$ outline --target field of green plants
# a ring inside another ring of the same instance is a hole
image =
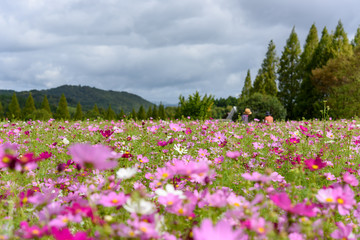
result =
[[[357,119],[331,121],[293,121],[267,124],[254,121],[247,125],[240,123],[214,120],[196,121],[189,119],[182,121],[99,121],[63,122],[50,119],[49,121],[7,122],[0,123],[0,239],[129,239],[245,239],[357,239],[359,235],[360,212],[359,175],[360,123]]]

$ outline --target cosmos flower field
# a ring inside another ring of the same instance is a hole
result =
[[[268,124],[253,122],[248,125],[235,122],[224,122],[216,120],[198,121],[189,120],[179,121],[101,121],[63,122],[52,120],[47,121],[11,122],[0,122],[0,239],[194,239],[198,240],[207,239],[357,239],[359,235],[360,210],[359,177],[360,123],[358,119],[330,121],[296,121]]]

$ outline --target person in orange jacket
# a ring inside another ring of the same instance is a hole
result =
[[[264,119],[264,122],[267,123],[273,123],[273,121],[274,121],[272,116],[271,116],[269,111],[267,111],[265,115],[266,115]]]

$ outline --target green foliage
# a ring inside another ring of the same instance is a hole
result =
[[[36,120],[41,120],[45,121],[50,119],[52,116],[53,115],[49,113],[49,112],[44,109],[38,109],[34,111],[30,116],[31,119]]]
[[[119,120],[124,119],[126,118],[126,116],[124,112],[123,109],[121,109],[119,114],[117,115],[117,119],[121,119]]]
[[[300,89],[298,94],[296,98],[296,106],[295,117],[299,119],[303,117],[307,119],[314,117],[314,107],[311,106],[317,98],[316,90],[311,80],[311,63],[314,53],[319,41],[317,29],[315,25],[313,24],[310,29],[304,46],[304,50],[300,57],[299,67],[298,72],[299,70],[299,76],[301,80]]]
[[[242,99],[246,99],[246,98],[250,97],[252,89],[252,84],[251,79],[250,70],[248,70],[247,73],[244,84],[244,86],[243,86],[240,98]]]
[[[359,115],[360,103],[360,49],[358,48],[352,56],[344,56],[329,60],[327,64],[321,68],[317,69],[313,71],[313,76],[316,88],[325,96],[330,107],[330,116],[337,118],[349,118]]]
[[[97,104],[94,104],[93,108],[89,111],[87,111],[86,116],[89,119],[93,120],[101,117],[101,115],[98,108]]]
[[[354,50],[358,47],[360,46],[360,27],[359,28],[358,26],[357,31],[355,35],[354,38],[351,43],[353,47]]]
[[[30,115],[36,110],[34,100],[32,96],[31,92],[30,92],[25,104],[25,106],[22,111],[22,115],[23,119],[30,119]]]
[[[52,114],[52,113],[49,103],[47,96],[45,95],[42,102],[41,107],[41,109],[43,109],[47,111],[51,116]]]
[[[287,41],[281,56],[280,61],[278,72],[279,90],[278,97],[280,101],[284,106],[287,111],[287,117],[292,119],[296,116],[295,107],[295,99],[299,92],[300,82],[298,65],[299,63],[301,50],[299,41],[294,27]]]
[[[181,115],[185,117],[189,116],[194,119],[200,119],[202,120],[207,118],[210,117],[211,111],[212,106],[214,102],[214,98],[211,94],[208,97],[206,93],[201,99],[201,97],[198,91],[197,90],[194,94],[190,95],[189,95],[187,99],[181,95],[179,97],[179,103],[180,111]]]
[[[154,105],[152,111],[152,118],[154,119],[158,119],[159,117],[158,110],[156,105]]]
[[[74,116],[74,120],[81,120],[83,119],[83,115],[82,108],[80,102],[78,102]]]
[[[229,97],[225,99],[225,98],[214,99],[214,106],[221,107],[227,108],[225,107],[229,106],[236,106],[238,103],[238,99],[236,97],[230,96]]]
[[[332,59],[338,57],[342,55],[349,56],[353,54],[353,50],[351,45],[349,41],[346,33],[341,22],[342,21],[339,21],[334,33],[332,37],[331,50]]]
[[[13,119],[17,119],[17,120],[21,119],[21,112],[20,105],[19,105],[17,97],[15,91],[12,96],[12,98],[10,104],[9,103],[7,114],[6,114],[8,119],[13,120]]]
[[[159,119],[165,120],[167,118],[166,115],[164,105],[160,103],[158,111],[159,117]]]
[[[4,117],[4,109],[2,104],[0,100],[0,119],[1,121]]]
[[[140,107],[137,114],[137,119],[141,120],[145,120],[146,118],[146,114],[145,110],[143,106],[140,106]]]
[[[266,95],[258,93],[255,93],[247,99],[243,100],[241,100],[237,108],[240,115],[244,110],[246,108],[250,108],[252,112],[253,113],[249,116],[249,120],[253,120],[255,118],[262,120],[263,120],[267,111],[269,111],[272,115],[276,121],[284,120],[286,116],[286,110],[279,100],[274,96]],[[236,119],[236,115],[234,119]]]
[[[310,64],[310,69],[315,69],[321,67],[326,64],[328,60],[332,57],[331,52],[331,44],[332,40],[330,35],[329,35],[326,27],[323,28],[323,29],[321,38],[314,52],[313,57]]]
[[[115,120],[116,118],[116,114],[112,109],[110,103],[109,105],[105,115],[105,119],[110,120]]]
[[[134,108],[133,108],[130,115],[131,119],[136,120],[137,120],[137,114]]]
[[[149,119],[152,117],[152,109],[150,105],[147,111],[146,118]]]
[[[278,61],[276,54],[275,44],[274,43],[272,39],[268,45],[268,49],[264,60],[263,61],[261,68],[259,70],[254,82],[252,90],[252,93],[258,92],[264,94],[273,95],[271,96],[276,96],[278,91],[277,89],[276,82],[276,72]]]
[[[67,104],[67,102],[66,98],[64,94],[62,94],[59,102],[55,117],[57,119],[61,119],[66,120],[70,119],[70,116]]]

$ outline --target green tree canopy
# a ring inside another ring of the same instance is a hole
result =
[[[43,109],[47,111],[51,116],[52,114],[52,113],[49,103],[47,96],[45,95],[42,102],[41,107],[41,109]]]
[[[105,119],[109,120],[113,120],[116,119],[116,114],[111,107],[110,103],[109,105],[105,115]]]
[[[352,41],[352,45],[354,49],[360,46],[360,26],[359,28],[358,26],[357,31],[355,35],[353,40]]]
[[[58,119],[62,119],[66,120],[70,119],[70,115],[69,113],[68,106],[66,98],[64,94],[62,94],[60,98],[60,99],[56,113],[55,118]]]
[[[281,56],[280,61],[278,72],[279,90],[278,97],[280,101],[284,106],[287,111],[287,117],[292,120],[296,116],[295,107],[295,99],[298,94],[300,85],[300,81],[298,67],[301,51],[300,45],[294,26],[287,41]]]
[[[7,118],[11,120],[15,119],[17,120],[21,119],[21,111],[19,103],[15,91],[14,94],[13,93],[12,98],[10,104],[8,105]]]
[[[159,117],[160,119],[165,120],[167,118],[166,115],[165,108],[163,104],[161,103],[160,103],[158,111]]]
[[[144,107],[141,105],[138,111],[137,115],[137,119],[141,120],[145,120],[146,118],[146,113]]]
[[[335,58],[342,55],[349,56],[353,54],[353,50],[346,33],[344,29],[341,21],[339,21],[334,33],[332,37],[331,46],[331,58]]]
[[[201,97],[198,91],[197,90],[194,94],[190,95],[189,95],[187,99],[181,95],[179,97],[179,104],[181,115],[185,117],[189,116],[194,119],[200,119],[202,120],[207,118],[210,117],[211,111],[212,106],[214,102],[214,98],[211,94],[208,97],[206,93],[201,99]]]
[[[4,117],[4,109],[2,104],[0,100],[0,119],[1,121]]]
[[[251,80],[250,69],[248,69],[244,84],[240,97],[242,100],[247,98],[251,96],[250,95],[252,90],[252,84]]]
[[[31,114],[36,110],[34,100],[32,96],[31,92],[29,92],[29,95],[26,101],[25,106],[22,111],[23,120],[24,119],[29,119]]]
[[[158,110],[156,105],[154,105],[152,111],[152,118],[154,119],[158,119],[159,117],[159,115]]]
[[[276,82],[276,72],[278,61],[278,59],[276,55],[276,51],[274,42],[271,40],[268,46],[268,49],[265,57],[256,77],[253,85],[252,92],[253,93],[257,92],[274,96],[276,96],[278,91],[277,89]]]
[[[78,102],[74,116],[74,120],[81,120],[83,119],[83,115],[82,108],[80,102]]]
[[[267,111],[269,111],[274,118],[275,122],[276,121],[284,120],[286,117],[286,110],[282,104],[280,102],[275,96],[266,95],[258,93],[256,93],[252,95],[247,99],[239,101],[238,110],[239,112],[240,110],[240,116],[242,112],[243,112],[245,108],[250,108],[252,112],[253,113],[249,116],[249,120],[254,120],[252,119],[256,118],[260,120],[263,120]],[[234,121],[238,116],[235,116]]]

